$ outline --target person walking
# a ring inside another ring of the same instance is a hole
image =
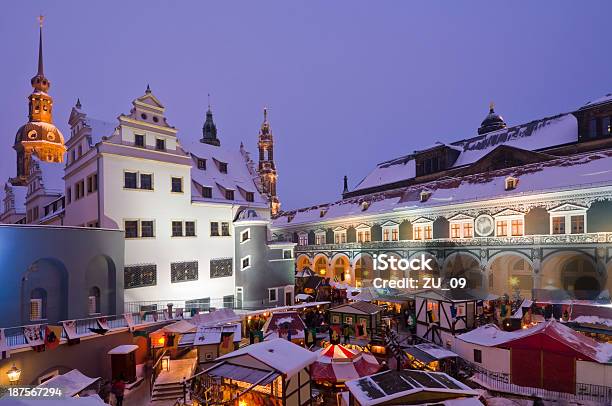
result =
[[[116,405],[118,406],[122,406],[123,404],[124,392],[125,392],[126,384],[124,380],[122,375],[117,379],[115,380],[112,386],[112,391],[116,398]]]

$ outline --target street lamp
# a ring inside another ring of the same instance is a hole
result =
[[[7,372],[8,379],[11,384],[15,384],[19,381],[21,373],[21,369],[17,368],[14,362],[13,365]]]

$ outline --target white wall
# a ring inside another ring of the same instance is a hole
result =
[[[157,267],[157,286],[125,289],[125,301],[132,301],[216,298],[234,294],[234,277],[209,279],[209,266],[211,258],[234,257],[232,220],[236,209],[233,204],[191,204],[190,166],[123,156],[104,154],[103,159],[103,176],[101,180],[104,190],[103,205],[105,216],[102,222],[102,227],[117,228],[124,229],[124,219],[155,220],[155,238],[126,239],[126,250],[125,265],[145,263],[155,263]],[[191,282],[170,283],[170,262],[198,261],[198,280]],[[123,189],[124,170],[153,173],[153,191],[141,190]],[[171,224],[172,220],[196,221],[196,237],[171,237]],[[226,221],[230,223],[230,237],[210,237],[210,220],[219,221]],[[183,193],[171,193],[171,176],[183,177]]]
[[[452,350],[454,352],[463,358],[490,371],[497,372],[510,373],[510,351],[505,349],[483,346],[466,342],[455,338]],[[478,363],[474,362],[474,349],[479,349],[482,353],[482,363]]]
[[[585,361],[576,360],[576,382],[590,384],[612,387],[612,365],[608,365]]]

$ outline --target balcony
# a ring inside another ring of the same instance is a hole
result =
[[[295,248],[297,253],[320,251],[372,250],[413,249],[424,248],[469,247],[512,246],[526,247],[539,246],[561,247],[571,245],[599,245],[612,243],[612,232],[602,233],[567,234],[557,235],[533,235],[506,237],[488,237],[458,238],[454,239],[448,238],[425,240],[376,241],[364,243],[353,242],[340,244],[302,245]]]

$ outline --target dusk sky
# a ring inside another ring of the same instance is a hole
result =
[[[0,154],[0,178],[15,176],[15,153],[12,147],[16,130],[27,121],[27,96],[31,93],[30,78],[35,74],[38,36],[37,14],[46,15],[44,31],[45,73],[51,82],[55,122],[68,138],[67,118],[78,96],[88,116],[114,122],[119,114],[129,112],[131,100],[143,94],[147,84],[167,108],[168,122],[179,129],[179,139],[200,139],[207,102],[207,93],[211,93],[214,116],[222,146],[236,149],[242,140],[256,160],[256,143],[264,105],[268,106],[275,142],[275,158],[279,175],[278,191],[284,210],[337,200],[342,190],[342,177],[347,174],[351,189],[378,163],[439,141],[451,141],[474,136],[491,100],[510,126],[578,108],[588,101],[612,91],[612,55],[609,30],[612,2],[596,1],[481,2],[339,1],[148,1],[27,1],[6,2],[0,15]]]

